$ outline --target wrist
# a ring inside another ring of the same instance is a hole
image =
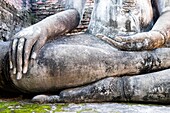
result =
[[[44,26],[42,25],[44,24],[40,24],[38,23],[36,24],[35,24],[31,27],[33,27],[33,32],[37,32],[41,37],[48,37],[48,29]]]

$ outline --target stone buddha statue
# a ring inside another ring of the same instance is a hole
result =
[[[0,46],[10,48],[4,50],[0,60],[6,64],[7,64],[1,73],[1,80],[0,85],[3,89],[23,92],[28,93],[60,92],[50,96],[44,95],[40,95],[33,98],[33,101],[46,102],[90,102],[113,101],[133,101],[156,102],[160,102],[165,103],[169,102],[169,83],[170,77],[169,73],[170,61],[170,49],[166,47],[170,36],[170,0],[160,1],[162,0],[95,0],[94,6],[90,23],[87,32],[77,35],[65,36],[63,34],[72,30],[78,26],[83,14],[84,5],[86,0],[69,0],[66,4],[66,10],[62,12],[53,15],[17,33],[13,38],[10,45],[8,41]],[[7,57],[3,60],[6,53],[8,53]]]

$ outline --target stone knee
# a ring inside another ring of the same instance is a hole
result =
[[[136,102],[141,102],[158,103],[170,103],[170,77],[169,72],[170,70],[165,70],[163,71],[141,75],[129,77],[123,77],[124,89],[123,87],[124,91],[125,97],[127,101]]]

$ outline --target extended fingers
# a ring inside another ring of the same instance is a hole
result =
[[[22,75],[22,64],[23,66],[22,57],[23,57],[22,54],[24,46],[24,43],[25,39],[23,38],[19,38],[21,39],[15,39],[12,41],[11,50],[9,52],[9,57],[10,69],[12,70],[12,74],[10,75],[14,75],[17,74],[17,79],[21,79]]]
[[[127,36],[117,36],[113,39],[116,41],[121,42],[141,42],[148,37],[147,32],[142,32],[144,33],[138,33],[133,35]]]
[[[22,77],[22,73],[23,67],[22,69],[23,63],[23,52],[25,39],[24,38],[20,38],[18,42],[17,51],[17,58],[16,56],[17,60],[17,79],[21,79]]]
[[[123,49],[124,47],[124,41],[123,43],[121,38],[118,39],[119,41],[113,39],[101,34],[97,34],[96,37],[108,43],[113,46],[118,47],[116,48]]]
[[[41,33],[41,29],[36,27],[30,27],[26,28],[19,32],[14,36],[13,35],[11,46],[9,52],[9,60],[11,76],[14,75],[18,76],[15,78],[20,79],[22,78],[22,74],[27,72],[28,68],[28,64],[31,53],[32,49],[33,50],[35,43],[39,38],[41,34],[39,33]]]
[[[139,50],[143,49],[143,48],[145,44],[142,43],[146,41],[142,41],[145,39],[146,39],[146,35],[145,33],[141,34],[143,33],[138,33],[140,34],[136,34],[131,36],[117,36],[113,38],[110,38],[104,35],[97,35],[98,39],[99,37],[100,39],[105,41],[111,45],[115,46],[115,47],[120,49],[123,50]]]
[[[134,50],[150,50],[163,46],[165,44],[166,40],[164,36],[164,34],[163,36],[160,32],[156,31],[150,31],[148,32],[138,33],[134,35],[130,36],[130,40],[128,41],[127,42],[127,43],[130,42],[133,44],[134,48]]]
[[[12,69],[13,74],[16,74],[16,62],[17,64],[16,59],[16,55],[17,47],[18,39],[14,39],[12,42],[11,50],[10,53],[9,57],[11,58],[10,61],[10,69]]]
[[[35,42],[27,41],[25,43],[24,55],[24,59],[22,60],[24,60],[23,71],[24,74],[27,73],[28,70],[29,60],[32,48],[32,43],[36,43]]]
[[[27,73],[28,69],[29,61],[30,57],[32,59],[36,59],[37,54],[39,49],[44,45],[45,41],[45,40],[42,39],[42,41],[40,36],[38,40],[26,40],[25,44],[24,55],[24,59],[23,72],[24,74]],[[35,35],[35,37],[33,38],[37,39],[39,35]]]
[[[147,49],[147,48],[149,45],[151,38],[150,40],[150,36],[148,32],[142,32],[144,33],[139,33],[132,35],[128,36],[124,36],[123,38],[123,36],[119,36],[115,37],[114,41],[115,40],[117,42],[121,43],[121,46],[119,43],[119,46],[115,46],[119,48],[119,49],[126,50],[136,50],[134,51],[138,50],[142,50]]]

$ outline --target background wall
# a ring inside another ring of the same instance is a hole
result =
[[[52,15],[56,13],[64,10],[64,5],[67,0],[0,0],[0,40],[8,40],[16,33],[22,29],[30,25],[40,21],[48,16]],[[87,28],[90,20],[91,14],[93,8],[94,0],[87,0],[86,6],[85,8],[85,12],[83,16],[83,18],[80,25],[73,31],[70,33],[77,33],[86,31]]]
[[[26,9],[24,8],[28,9],[30,6],[30,0],[1,0],[4,1],[8,4],[15,7],[17,9],[22,10],[23,8]]]
[[[15,33],[28,26],[31,25],[31,21],[30,14],[31,11],[29,9],[30,5],[28,1],[28,0],[27,1],[25,0],[26,3],[25,3],[21,0],[0,0],[0,40],[7,40],[11,38]]]
[[[45,18],[46,17],[56,13],[64,10],[65,1],[66,2],[68,1],[66,0],[32,0],[32,8],[31,6],[33,17],[35,17],[33,21],[33,23],[35,23]],[[84,12],[83,18],[80,25],[73,31],[71,33],[83,32],[86,31],[87,28],[90,20],[91,14],[93,8],[94,0],[87,0],[85,10],[85,14]]]

